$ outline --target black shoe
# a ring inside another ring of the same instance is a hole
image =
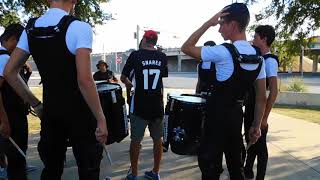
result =
[[[253,170],[250,170],[244,169],[244,172],[245,178],[252,179],[254,178],[254,174]]]

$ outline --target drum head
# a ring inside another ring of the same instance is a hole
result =
[[[178,99],[177,100],[187,103],[201,104],[206,103],[206,99],[200,97],[192,96],[180,96],[176,98]]]
[[[176,92],[172,92],[167,94],[168,99],[175,98],[176,97],[180,97],[181,95],[181,93]]]
[[[106,91],[110,91],[118,89],[120,89],[120,86],[116,84],[97,84],[97,88],[98,92]]]
[[[105,83],[109,83],[108,82],[107,80],[97,80],[99,81],[95,81],[95,83],[96,85]]]

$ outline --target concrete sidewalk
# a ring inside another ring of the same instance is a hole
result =
[[[271,113],[269,123],[268,145],[269,149],[269,159],[266,177],[269,180],[320,180],[320,125],[308,122],[273,113]],[[179,156],[170,151],[164,154],[161,166],[161,178],[165,180],[174,180],[178,179],[191,180],[196,180],[201,179],[200,171],[197,165],[197,158],[190,156]],[[123,142],[108,146],[113,162],[113,166],[107,165],[107,158],[103,159],[101,165],[101,179],[104,179],[106,175],[110,176],[112,180],[119,180],[125,177],[130,166],[129,161],[129,155],[128,151],[129,147],[130,139],[126,138]],[[35,180],[39,179],[43,165],[38,155],[37,148],[37,144],[39,140],[39,134],[30,135],[29,141],[28,158],[28,163],[39,167],[38,171],[31,172],[29,175],[29,180]],[[152,140],[147,134],[142,145],[142,149],[140,157],[140,175],[139,179],[143,179],[143,172],[149,170],[153,167],[153,161]],[[62,179],[67,180],[73,180],[78,179],[76,164],[71,149],[67,150],[67,161]],[[165,94],[169,92],[192,93],[194,90],[165,89]],[[224,162],[224,172],[220,179],[224,180],[229,179],[227,169]]]
[[[273,180],[320,180],[320,126],[316,124],[272,113],[270,119],[270,129],[268,138],[269,154],[269,161],[266,179]],[[200,179],[201,175],[197,165],[197,161],[196,157],[174,155],[170,150],[167,154],[165,152],[161,166],[161,177],[165,180],[179,179],[194,180]],[[107,166],[107,161],[104,157],[101,164],[101,180],[107,175],[113,180],[119,180],[124,178],[129,168],[129,156],[128,152],[129,144],[129,138],[126,138],[121,144],[113,144],[108,147],[113,160],[113,167]],[[143,172],[150,169],[153,163],[152,158],[152,141],[149,136],[144,139],[140,160],[140,173],[141,177],[138,179],[142,179]],[[41,169],[42,165],[36,148],[39,138],[39,134],[31,135],[28,154],[28,164],[37,166]],[[67,161],[62,179],[69,180],[78,179],[76,164],[70,148],[67,152]],[[39,179],[41,171],[40,170],[29,173],[29,179]],[[224,172],[220,179],[228,179],[226,166],[224,163]]]

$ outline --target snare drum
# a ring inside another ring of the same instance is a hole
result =
[[[170,123],[168,119],[168,118],[172,111],[172,101],[174,97],[180,97],[181,95],[181,93],[172,92],[167,94],[167,104],[166,104],[164,117],[163,124],[164,128],[163,129],[163,151],[166,152],[168,151],[169,145],[169,138],[168,129],[170,129],[172,125],[170,120]]]
[[[171,100],[168,100],[169,111],[167,114],[167,126],[166,124],[166,120],[165,118],[164,137],[164,142],[168,142],[170,144],[172,152],[181,155],[196,155],[200,144],[200,140],[202,133],[202,129],[204,118],[204,112],[206,101],[204,98],[193,95],[185,94],[187,95],[171,96]]]
[[[126,106],[125,101],[122,94],[122,89],[120,85],[118,84],[104,82],[101,82],[97,83],[97,88],[102,108],[106,118],[108,130],[108,136],[106,144],[108,145],[113,143],[116,142],[121,142],[124,138],[128,136],[128,123]]]

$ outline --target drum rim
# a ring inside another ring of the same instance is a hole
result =
[[[107,82],[101,82],[96,84],[97,90],[99,92],[103,92],[108,91],[106,92],[111,92],[115,90],[122,90],[122,88],[120,84]],[[99,90],[99,87],[97,87],[102,85],[113,85],[117,87],[115,89],[111,89]]]
[[[205,104],[206,103],[206,99],[202,97],[192,96],[181,96],[177,97],[173,97],[170,99],[175,99],[173,100],[177,101],[190,104]],[[180,98],[184,98],[188,97],[198,98],[202,100],[201,102],[195,102],[185,101]]]
[[[103,81],[95,81],[96,85],[108,84],[115,85],[121,87],[121,85],[117,83],[113,83],[102,80]]]

